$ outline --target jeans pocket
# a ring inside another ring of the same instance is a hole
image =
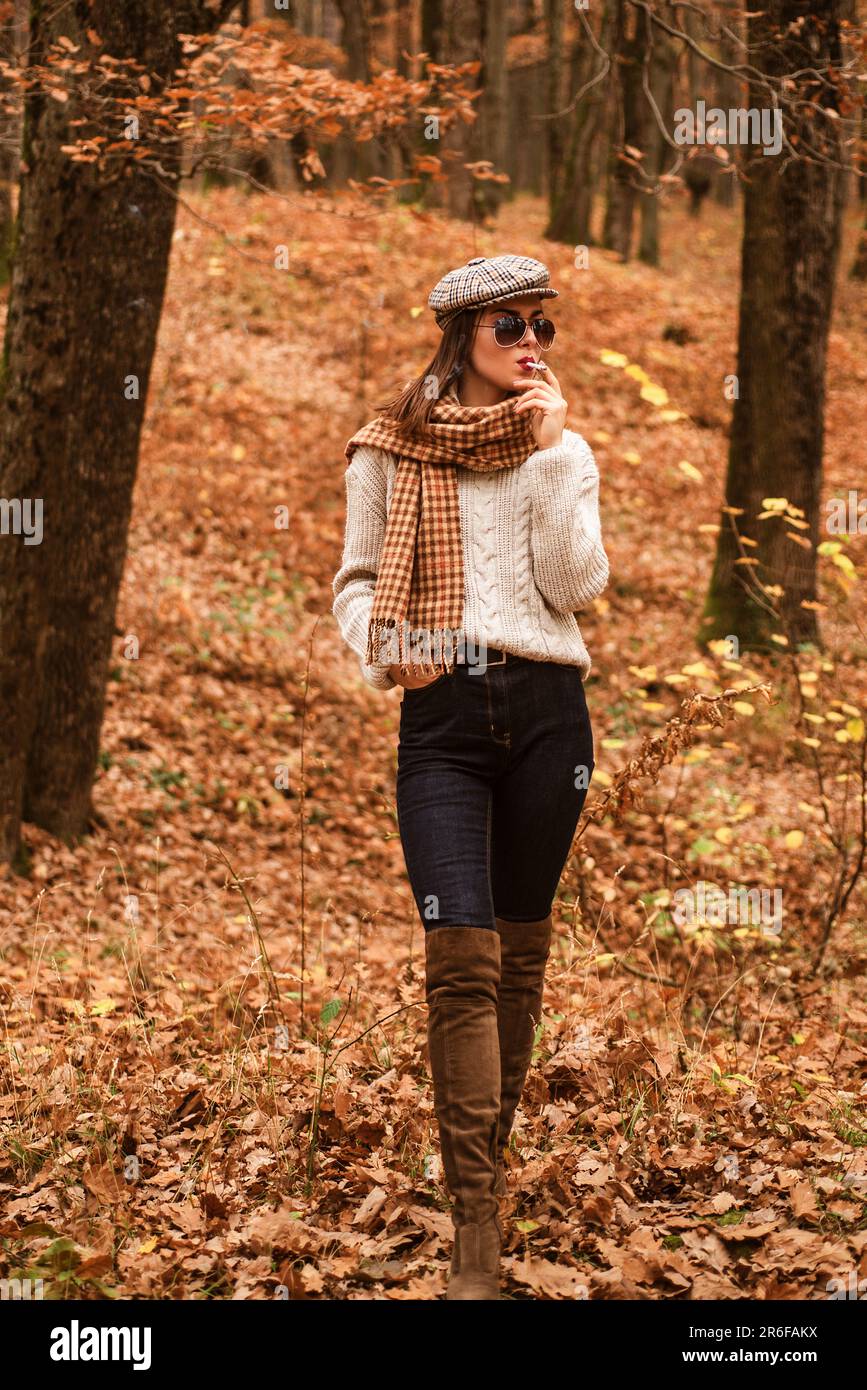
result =
[[[589,711],[587,705],[582,670],[578,665],[564,664],[562,669],[565,680],[566,706],[570,722],[575,719],[589,722]]]

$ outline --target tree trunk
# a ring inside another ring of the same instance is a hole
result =
[[[760,603],[776,600],[788,641],[819,641],[815,609],[802,606],[815,601],[823,443],[826,352],[840,240],[845,173],[822,160],[792,158],[786,150],[765,157],[758,146],[744,148],[746,175],[737,376],[726,486],[726,505],[744,511],[733,519],[724,510],[701,640],[735,635],[742,649],[763,647],[781,625]],[[807,16],[800,0],[773,0],[749,20],[751,60],[759,71],[777,76],[803,69],[824,69],[839,62],[840,0],[816,0]],[[841,159],[838,123],[794,106],[796,93],[785,92],[784,129],[797,150],[807,143],[835,162]],[[784,497],[803,511],[809,529],[794,533],[812,542],[808,549],[792,540],[782,518],[757,520],[765,497]],[[810,85],[797,94],[824,103],[837,99]],[[756,544],[741,551],[730,523]],[[761,92],[751,85],[747,107],[762,107]],[[782,594],[749,594],[758,585],[782,587]],[[754,559],[758,564],[737,564],[740,558]]]
[[[867,217],[860,233],[855,259],[850,272],[850,277],[860,280],[867,280]]]
[[[736,76],[731,72],[716,71],[717,91],[716,105],[725,110],[739,106],[739,84]],[[737,180],[731,164],[725,167],[732,171],[718,174],[714,181],[713,190],[715,200],[720,206],[734,207]],[[724,63],[734,67],[738,62],[741,51],[726,32],[721,32],[718,47],[718,57]],[[741,34],[743,26],[738,11],[733,7],[722,14],[722,28],[729,30],[736,36]]]
[[[323,160],[328,170],[328,186],[343,186],[350,177],[362,180],[386,174],[386,155],[377,138],[359,143],[349,132],[338,135],[329,150],[325,152]],[[367,84],[371,78],[370,55],[371,51],[370,26],[368,11],[369,0],[335,0],[342,19],[342,31],[341,44],[347,56],[346,79]]]
[[[642,120],[643,133],[644,163],[648,189],[642,196],[640,206],[640,227],[639,260],[655,267],[659,262],[659,209],[662,187],[657,182],[665,167],[670,149],[660,129],[656,116],[642,94],[645,105]],[[671,135],[670,116],[673,110],[674,76],[676,53],[674,43],[663,29],[654,28],[652,32],[652,46],[649,65],[649,85],[655,103],[668,134]],[[662,17],[674,27],[675,16],[670,5],[661,6]]]
[[[25,96],[17,243],[7,319],[0,436],[0,497],[31,505],[31,520],[42,508],[42,531],[0,536],[0,858],[15,858],[22,816],[66,839],[82,833],[88,825],[118,593],[124,560],[141,427],[168,263],[177,202],[145,171],[131,165],[129,175],[108,183],[89,163],[72,163],[61,148],[89,130],[70,124],[79,112],[75,93],[63,103],[35,88]],[[48,46],[64,34],[86,53],[88,27],[102,38],[100,54],[135,58],[159,81],[170,78],[181,56],[177,32],[202,32],[217,27],[233,7],[145,0],[133,6],[98,0],[89,5],[31,6],[30,61],[43,63]],[[168,175],[179,163],[177,144],[160,155]],[[137,380],[137,391],[130,399],[129,379]]]
[[[448,211],[452,216],[470,221],[476,221],[481,211],[473,176],[463,165],[487,157],[480,144],[479,131],[480,116],[472,123],[455,122],[441,142],[448,174],[447,193]],[[458,65],[474,61],[484,61],[484,12],[486,0],[446,0],[445,63]],[[484,76],[481,67],[476,79],[469,84],[473,90],[483,90]]]
[[[0,283],[5,284],[9,278],[13,245],[15,214],[13,191],[18,182],[21,129],[19,110],[13,108],[0,113]],[[26,49],[28,32],[28,0],[15,0],[11,21],[0,36],[0,54],[7,63],[16,63],[16,54]],[[3,87],[8,97],[12,85],[4,83]]]
[[[553,118],[553,113],[563,107],[563,18],[560,0],[545,0],[545,21],[547,45],[547,114],[549,118],[542,128],[546,133],[547,156],[548,192],[549,201],[552,206],[559,194],[565,174],[565,154],[567,131],[567,117]]]
[[[506,57],[507,35],[507,0],[488,0],[482,11],[482,63],[478,83],[483,89],[479,104],[479,120],[471,132],[476,158],[490,160],[497,175],[505,173],[507,158],[507,80]],[[474,184],[475,201],[480,217],[494,216],[502,203],[509,196],[508,185],[492,180],[477,180]]]
[[[615,0],[613,61],[612,70],[613,105],[607,188],[607,200],[603,239],[604,248],[616,251],[625,263],[631,254],[635,200],[643,175],[626,152],[627,145],[642,149],[644,95],[641,84],[642,67],[647,41],[645,12],[635,10],[623,0]]]
[[[594,240],[591,226],[594,186],[592,155],[605,107],[605,84],[601,82],[590,88],[570,114],[570,124],[562,174],[551,189],[550,219],[544,235],[548,239],[575,246],[590,246]],[[590,80],[601,61],[590,43],[586,41],[576,46],[570,80],[570,99]],[[612,6],[606,3],[603,7],[598,43],[603,50],[608,48]]]
[[[421,0],[420,18],[421,50],[427,57],[420,67],[419,77],[426,77],[428,63],[438,65],[445,63],[445,27],[444,0]],[[443,157],[443,143],[441,139],[428,138],[429,121],[421,121],[414,140],[408,132],[402,132],[401,137],[405,160],[410,163],[413,155]],[[425,207],[436,206],[440,197],[439,188],[430,176],[422,173],[418,178],[416,199],[419,205]],[[436,83],[433,83],[430,97],[430,106],[436,106]],[[403,196],[407,198],[411,195],[408,190]]]

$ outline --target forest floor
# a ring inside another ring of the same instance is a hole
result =
[[[331,208],[219,189],[184,194],[152,379],[95,796],[100,822],[77,848],[27,826],[25,871],[0,878],[3,1045],[0,1272],[44,1277],[46,1297],[429,1299],[442,1295],[452,1241],[426,1054],[422,931],[408,885],[397,831],[394,786],[400,695],[367,687],[331,616],[331,582],[343,552],[345,441],[395,386],[427,365],[438,335],[425,296],[447,267],[515,248],[544,259],[558,288],[556,368],[574,428],[590,441],[598,461],[611,586],[579,621],[594,663],[588,685],[599,769],[587,807],[690,694],[769,682],[773,701],[746,695],[723,728],[706,721],[637,805],[580,831],[559,891],[542,1026],[512,1145],[504,1297],[617,1299],[826,1298],[867,1261],[867,892],[859,881],[842,917],[826,922],[833,880],[857,849],[859,729],[867,697],[863,587],[830,554],[821,560],[825,652],[774,652],[731,662],[696,645],[723,489],[730,410],[723,377],[735,371],[741,221],[737,212],[712,205],[696,223],[678,201],[662,215],[663,266],[655,270],[592,248],[588,270],[541,236],[543,204],[521,197],[489,231],[341,198]],[[867,361],[862,285],[848,279],[860,217],[849,208],[827,366],[826,497],[864,485]],[[672,894],[696,882],[782,891],[781,931],[746,923],[677,925]],[[864,536],[839,551],[864,572]],[[799,683],[813,719],[799,722]]]

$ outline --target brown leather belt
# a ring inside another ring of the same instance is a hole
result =
[[[513,653],[491,646],[484,647],[477,645],[473,653],[473,661],[467,662],[465,648],[462,659],[457,664],[496,666],[518,661],[526,660]]]

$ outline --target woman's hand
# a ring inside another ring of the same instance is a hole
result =
[[[529,379],[524,375],[514,381],[512,385],[525,393],[514,404],[515,413],[530,411],[531,426],[538,449],[544,449],[561,444],[568,406],[560,391],[559,384],[552,370],[548,366],[542,379]]]
[[[439,673],[429,676],[418,677],[411,673],[403,672],[397,663],[388,667],[390,674],[395,683],[407,689],[421,688],[439,678]]]

